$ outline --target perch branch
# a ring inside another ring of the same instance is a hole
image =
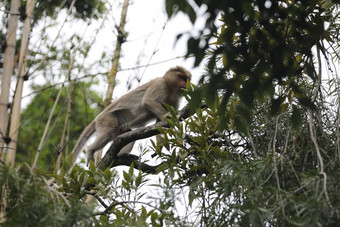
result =
[[[121,157],[116,156],[123,147],[131,142],[141,139],[143,139],[159,134],[158,128],[165,128],[170,126],[164,121],[160,121],[155,124],[151,126],[142,127],[122,134],[115,139],[103,158],[99,163],[97,167],[102,170],[108,167],[112,168],[113,167],[121,165],[125,165],[130,166],[133,161],[135,168],[142,170],[143,172],[152,173],[156,173],[157,168],[162,164],[156,166],[152,166],[139,162],[139,157],[131,154],[125,155]],[[180,112],[179,118],[182,120],[187,118],[192,115],[187,104]]]

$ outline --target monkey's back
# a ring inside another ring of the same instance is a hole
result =
[[[164,79],[162,77],[149,81],[149,82],[138,87],[126,94],[119,98],[111,104],[100,114],[97,117],[108,112],[119,115],[118,118],[123,117],[126,119],[132,120],[130,123],[130,127],[138,127],[143,125],[148,122],[153,120],[157,118],[147,109],[143,105],[143,100],[148,92],[154,93],[152,87],[156,87],[160,90],[166,89],[164,86]],[[157,94],[152,94],[153,97],[157,99]],[[166,100],[157,100],[163,102]],[[137,122],[133,120],[138,119]]]

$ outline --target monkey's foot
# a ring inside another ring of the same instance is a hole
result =
[[[91,160],[94,164],[95,161],[94,156],[94,152],[88,151],[87,152],[87,162],[86,166],[88,167]]]

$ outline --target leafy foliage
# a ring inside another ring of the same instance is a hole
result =
[[[36,4],[33,21],[35,22],[45,16],[54,17],[56,16],[56,9],[69,9],[73,1],[53,0],[46,1],[42,0],[38,0],[37,2],[36,0]],[[93,13],[95,18],[96,18],[100,17],[102,13],[106,10],[104,2],[103,2],[96,0],[86,0],[84,1],[75,1],[74,6],[73,6],[75,10],[74,15],[77,18],[85,19],[90,18]],[[21,7],[24,9],[26,1],[23,1]]]
[[[123,171],[120,178],[115,170],[111,171],[109,168],[104,171],[98,171],[92,162],[88,171],[76,166],[68,176],[67,172],[67,167],[61,174],[55,173],[56,184],[60,185],[60,190],[68,192],[79,199],[83,198],[87,193],[95,196],[99,202],[102,208],[93,214],[98,217],[99,226],[105,225],[126,226],[161,226],[165,223],[179,225],[181,224],[172,212],[167,210],[162,207],[152,205],[152,202],[142,202],[146,193],[140,192],[147,182],[146,175],[140,172],[135,174],[133,163],[127,171]],[[89,189],[95,193],[90,194]]]
[[[188,55],[193,54],[197,65],[203,60],[204,53],[208,53],[207,75],[203,81],[205,85],[201,91],[208,100],[208,104],[214,102],[216,90],[220,90],[224,99],[218,107],[225,111],[227,100],[235,93],[240,99],[240,101],[248,106],[253,107],[255,101],[259,100],[265,96],[271,98],[271,107],[274,114],[278,113],[284,99],[288,98],[297,100],[299,105],[307,107],[314,108],[312,101],[302,85],[304,80],[310,80],[315,81],[317,77],[317,71],[314,65],[312,47],[325,50],[323,41],[332,43],[338,40],[338,36],[331,31],[338,22],[334,18],[337,6],[336,1],[285,1],[254,0],[242,1],[220,1],[210,0],[208,1],[174,1],[166,1],[167,9],[167,14],[171,16],[179,11],[186,13],[190,18],[194,18],[193,13],[194,3],[198,8],[205,6],[207,18],[206,26],[198,37],[191,37],[188,42]],[[275,93],[277,90],[283,91],[279,94]],[[215,26],[222,23],[220,27]]]
[[[71,5],[72,1],[56,0],[38,0],[34,1],[35,5],[32,21],[32,26],[37,25],[40,20],[49,17],[55,20],[60,10],[65,9],[69,9]],[[71,10],[71,14],[75,17],[83,20],[87,20],[91,18],[97,19],[101,17],[107,9],[104,2],[96,0],[87,0],[83,1],[75,1],[73,8],[76,10]],[[8,25],[9,19],[9,13],[3,13],[1,20],[2,29],[0,32],[0,67],[3,68],[3,55],[5,51],[6,45],[6,29]],[[26,18],[25,9],[27,1],[26,1],[21,1],[21,5],[19,10],[20,14],[20,20],[22,21]],[[5,1],[3,4],[4,8],[7,12],[10,12],[10,1]],[[16,47],[16,52],[19,52],[20,40],[18,40]],[[49,26],[53,26],[51,23]],[[39,58],[34,60],[40,60]]]
[[[318,145],[322,150],[323,163],[327,163],[325,169],[327,178],[320,174],[320,165],[314,145],[310,136],[309,121],[307,114],[303,114],[298,128],[291,123],[289,111],[284,111],[277,117],[271,116],[268,102],[258,104],[254,106],[256,112],[246,134],[240,131],[233,121],[228,121],[227,126],[224,131],[219,131],[217,127],[219,121],[217,108],[213,109],[199,110],[184,126],[177,121],[171,123],[171,127],[163,132],[166,134],[164,141],[156,146],[156,152],[164,162],[160,170],[165,176],[161,186],[165,190],[182,188],[189,185],[189,191],[186,198],[194,213],[202,226],[261,226],[265,225],[274,226],[284,226],[337,225],[340,220],[338,215],[340,208],[337,197],[339,190],[338,180],[339,156],[337,152],[339,148],[334,142],[337,136],[337,132],[327,119],[332,116],[326,114],[320,119],[323,123],[317,124],[317,131]],[[164,147],[170,150],[169,154],[162,151]]]
[[[197,214],[200,224],[204,226],[307,226],[311,225],[334,226],[339,223],[338,183],[339,154],[338,131],[338,103],[339,97],[337,92],[339,81],[329,56],[333,56],[334,61],[339,62],[339,56],[324,46],[339,46],[339,39],[333,30],[339,27],[338,1],[260,1],[247,1],[186,1],[179,4],[175,1],[166,1],[168,8],[176,9],[167,11],[169,15],[181,11],[190,15],[188,8],[201,7],[205,4],[208,20],[201,36],[188,40],[188,55],[193,54],[198,65],[205,55],[208,59],[206,67],[207,73],[202,79],[199,88],[194,88],[187,99],[192,102],[193,108],[198,106],[201,98],[210,108],[198,113],[184,127],[175,123],[166,133],[168,140],[156,147],[156,151],[162,158],[165,164],[162,169],[167,177],[163,184],[175,188],[189,186],[188,201],[192,207],[196,206]],[[321,52],[332,77],[324,83],[323,79]],[[162,154],[161,150],[163,146],[170,150],[170,154]]]
[[[44,176],[43,172],[38,172],[32,173],[32,169],[26,165],[22,165],[19,169],[15,170],[3,165],[2,164],[0,174],[0,191],[2,195],[6,195],[6,201],[7,205],[6,216],[6,226],[72,226],[79,222],[86,224],[89,224],[94,221],[91,210],[76,197],[73,197],[57,190],[48,184]]]

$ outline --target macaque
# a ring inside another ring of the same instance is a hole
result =
[[[177,66],[168,70],[163,77],[157,78],[145,84],[138,87],[114,102],[107,107],[85,128],[72,152],[73,154],[73,163],[74,163],[79,153],[87,141],[95,131],[97,135],[95,141],[87,148],[87,164],[90,160],[94,161],[94,156],[95,152],[103,148],[108,143],[121,134],[126,132],[134,128],[144,126],[152,120],[161,120],[169,114],[162,104],[165,103],[174,107],[177,111],[180,96],[182,92],[187,86],[187,81],[191,81],[191,73],[184,69],[183,67]],[[134,144],[134,141],[121,149],[118,155],[119,156],[130,153]]]

